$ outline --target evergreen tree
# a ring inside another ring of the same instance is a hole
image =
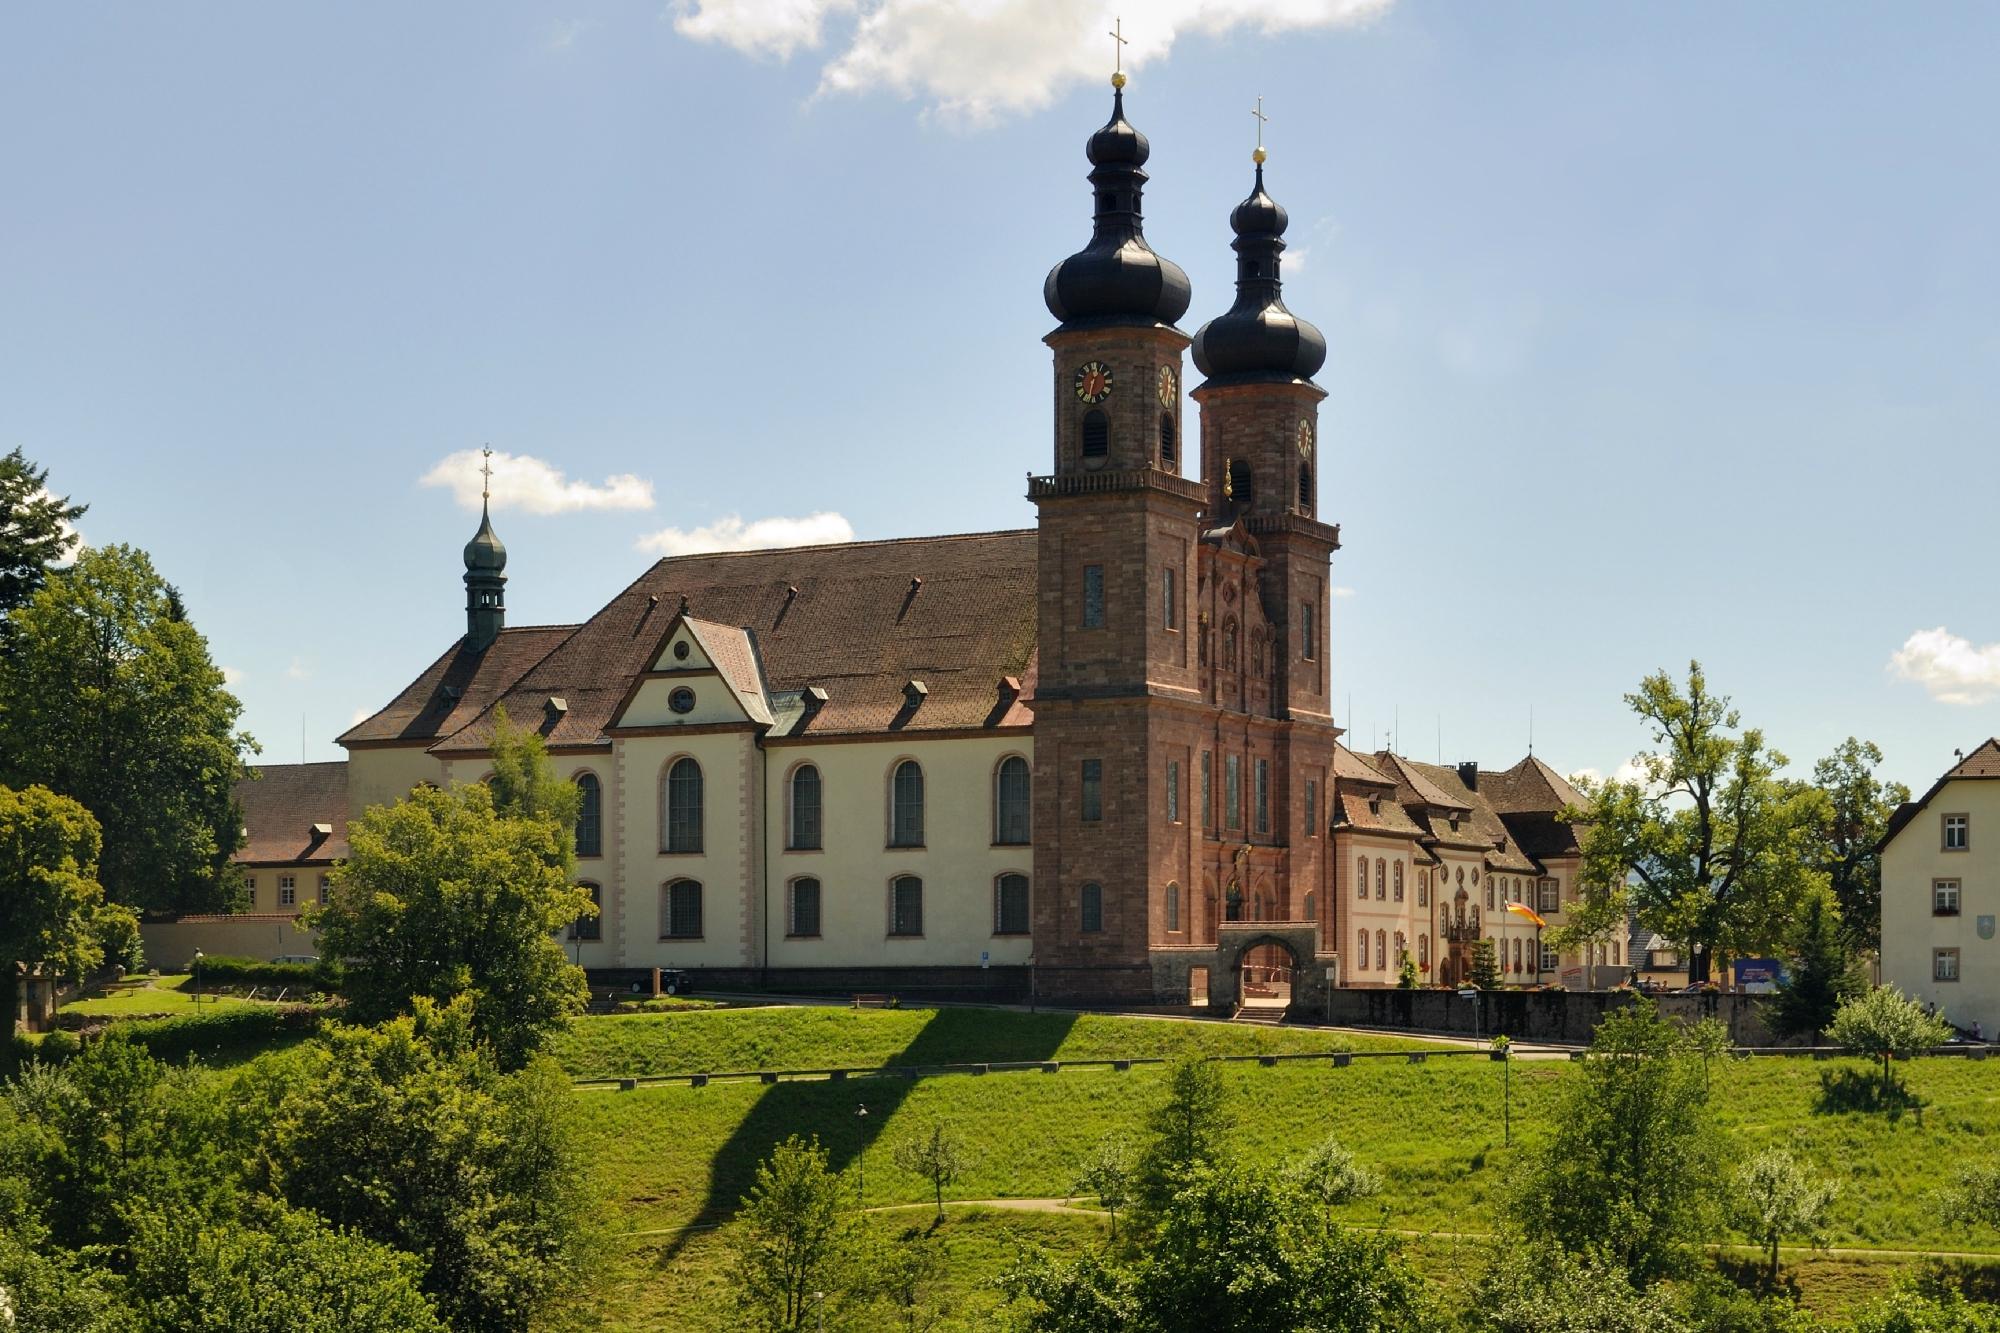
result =
[[[1408,951],[1404,950],[1399,953],[1398,988],[1408,990],[1417,989],[1419,982],[1417,968]]]
[[[1490,937],[1481,937],[1475,943],[1468,971],[1468,979],[1472,985],[1482,990],[1493,990],[1501,987],[1501,978],[1495,943]]]
[[[1150,1136],[1138,1159],[1134,1195],[1137,1211],[1145,1221],[1159,1218],[1188,1174],[1196,1168],[1219,1162],[1225,1154],[1224,1088],[1216,1065],[1191,1053],[1178,1057],[1167,1067],[1165,1100],[1156,1108],[1149,1120]]]
[[[47,488],[47,469],[35,466],[18,447],[0,459],[0,621],[12,616],[44,583],[50,570],[68,558],[78,544],[72,524],[87,512],[87,506],[71,504],[68,498],[55,496]]]
[[[1822,1034],[1831,1023],[1842,1002],[1866,990],[1866,983],[1849,951],[1849,940],[1827,898],[1816,895],[1808,901],[1791,942],[1787,980],[1765,1005],[1772,1029],[1783,1036]]]

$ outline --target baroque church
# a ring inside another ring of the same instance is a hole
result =
[[[1462,982],[1485,938],[1506,981],[1587,983],[1623,974],[1615,952],[1559,958],[1538,943],[1576,896],[1577,832],[1560,817],[1576,793],[1537,758],[1499,772],[1347,750],[1330,709],[1328,572],[1341,532],[1321,514],[1323,334],[1284,306],[1279,277],[1287,215],[1266,191],[1261,147],[1251,193],[1230,214],[1238,270],[1234,303],[1188,337],[1189,279],[1148,245],[1141,222],[1148,140],[1126,120],[1118,75],[1110,120],[1087,141],[1095,215],[1091,240],[1046,277],[1054,409],[1051,452],[1027,485],[1037,524],[1025,530],[663,558],[582,624],[507,626],[504,549],[487,514],[465,551],[466,631],[387,705],[343,734],[344,775],[268,773],[292,798],[245,801],[287,827],[253,834],[243,868],[254,914],[294,912],[344,841],[344,818],[420,784],[481,780],[497,713],[539,731],[557,768],[584,789],[577,864],[600,912],[568,930],[564,947],[603,984],[623,984],[654,968],[686,969],[708,984],[1173,1005],[1396,984],[1406,959],[1422,983]],[[1199,449],[1183,421],[1185,354],[1192,352]],[[269,857],[298,845],[297,874]]]

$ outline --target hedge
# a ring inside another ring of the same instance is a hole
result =
[[[330,1006],[298,1005],[236,1007],[203,1014],[108,1023],[99,1032],[82,1034],[86,1040],[97,1040],[112,1032],[147,1050],[154,1057],[168,1063],[182,1063],[191,1056],[206,1060],[285,1038],[311,1035],[330,1011]],[[40,1058],[45,1063],[58,1063],[79,1049],[77,1035],[51,1032],[35,1043],[22,1036],[15,1037],[17,1058]]]
[[[198,972],[202,986],[225,985],[300,987],[326,991],[337,990],[341,979],[338,963],[324,961],[318,964],[269,962],[240,956],[206,956],[201,959]]]

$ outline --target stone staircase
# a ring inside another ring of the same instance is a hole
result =
[[[1279,1026],[1284,1024],[1286,1009],[1273,1006],[1240,1006],[1230,1021],[1237,1023],[1264,1026]]]

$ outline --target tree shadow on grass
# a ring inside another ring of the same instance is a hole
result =
[[[1796,1305],[1801,1298],[1801,1290],[1794,1273],[1782,1267],[1775,1288],[1771,1282],[1766,1258],[1723,1251],[1712,1255],[1712,1265],[1717,1273],[1738,1289],[1762,1296],[1778,1294],[1788,1295],[1792,1304]]]
[[[1925,1101],[1901,1083],[1886,1083],[1879,1074],[1850,1068],[1821,1072],[1820,1078],[1821,1090],[1813,1109],[1818,1114],[1836,1114],[1856,1112],[1886,1114],[1892,1123],[1900,1120],[1905,1112],[1914,1112],[1920,1125]]]
[[[754,1182],[757,1168],[778,1144],[790,1136],[815,1137],[828,1157],[828,1170],[839,1173],[862,1160],[855,1184],[860,1188],[891,1119],[923,1077],[977,1077],[969,1074],[927,1075],[918,1071],[946,1064],[1050,1061],[1066,1039],[1076,1015],[1063,1013],[1024,1015],[974,1009],[936,1010],[913,1039],[882,1068],[911,1071],[835,1080],[784,1081],[769,1085],[711,1160],[708,1188],[693,1220],[694,1226],[726,1222]],[[672,1263],[692,1234],[684,1231],[662,1248],[658,1263],[663,1267]],[[690,1089],[686,1095],[702,1096],[703,1089]]]

